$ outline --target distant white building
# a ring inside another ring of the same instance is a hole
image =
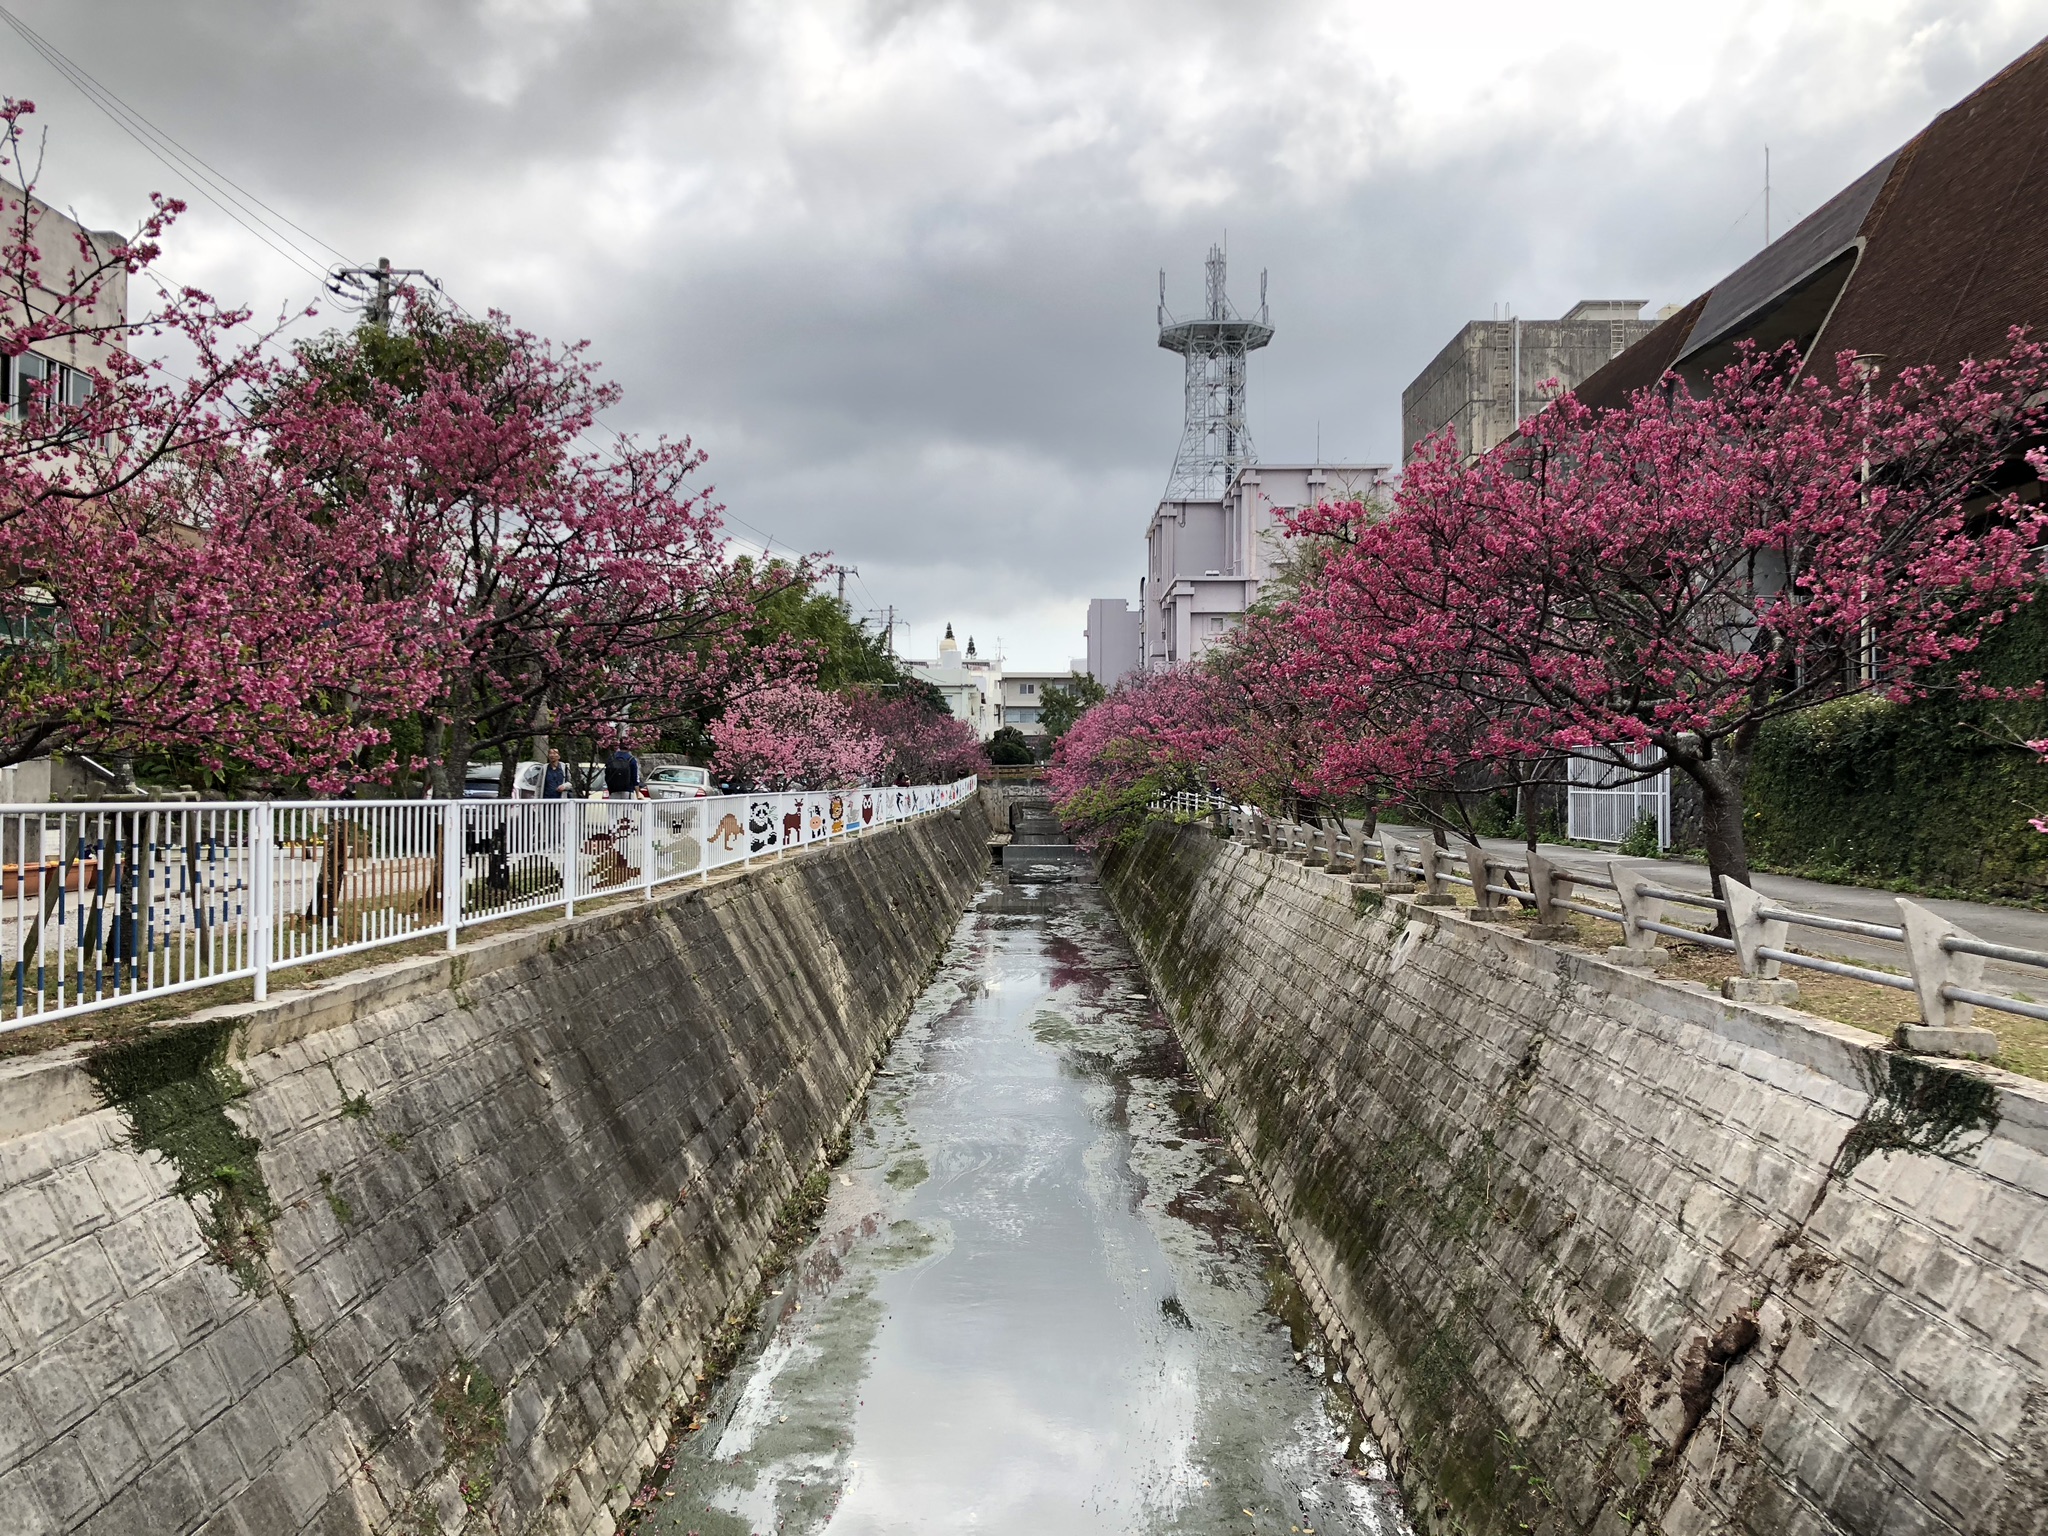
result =
[[[1198,659],[1207,648],[1232,632],[1286,556],[1278,514],[1327,501],[1369,500],[1392,490],[1392,467],[1374,464],[1252,464],[1235,471],[1220,500],[1169,500],[1160,502],[1147,532],[1148,558],[1140,615],[1143,666],[1150,671],[1164,670]]]
[[[950,622],[946,627],[935,661],[908,661],[904,663],[913,676],[934,686],[945,698],[950,712],[972,728],[979,740],[988,740],[1000,725],[1002,672],[1000,659],[981,659],[971,636],[964,652],[959,648]]]

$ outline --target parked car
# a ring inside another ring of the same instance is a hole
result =
[[[650,798],[671,800],[702,798],[712,794],[708,769],[687,765],[673,765],[654,769],[646,775],[642,786]]]
[[[463,791],[463,799],[499,799],[499,787],[501,779],[501,766],[496,763],[471,762],[467,768]]]

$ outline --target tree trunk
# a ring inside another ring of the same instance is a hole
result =
[[[427,794],[432,798],[446,798],[444,747],[446,731],[445,723],[437,719],[429,721],[423,734],[422,755],[426,760]]]
[[[1693,780],[1701,792],[1703,829],[1711,883],[1715,895],[1720,896],[1724,876],[1748,885],[1751,879],[1743,824],[1744,788],[1751,759],[1750,749],[1727,740],[1717,744],[1712,755],[1672,754],[1672,762]],[[1724,915],[1717,929],[1725,934],[1728,926]]]
[[[531,719],[531,754],[533,760],[545,764],[549,748],[549,730],[552,723],[552,714],[544,700],[535,704]]]
[[[443,795],[447,798],[461,798],[465,792],[472,733],[470,705],[472,697],[467,678],[463,678],[450,687],[448,703],[448,718],[442,755]]]

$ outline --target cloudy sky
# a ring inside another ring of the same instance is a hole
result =
[[[1503,305],[1543,318],[1586,296],[1689,300],[1761,244],[1761,153],[1770,144],[1780,230],[2048,32],[2048,0],[1695,0],[1685,4],[1258,0],[5,0],[5,7],[158,128],[348,258],[428,269],[471,310],[493,306],[558,339],[587,337],[626,391],[614,427],[693,436],[740,537],[844,560],[856,609],[897,608],[899,649],[928,656],[947,620],[1019,666],[1060,665],[1078,653],[1087,598],[1136,595],[1145,525],[1178,441],[1179,360],[1154,344],[1157,270],[1180,308],[1197,304],[1206,247],[1227,237],[1237,298],[1270,268],[1276,340],[1251,363],[1250,423],[1262,457],[1371,460],[1397,454],[1400,389],[1461,324]],[[131,225],[153,187],[193,201],[164,259],[172,275],[271,312],[315,296],[318,275],[259,242],[128,137],[12,31],[0,25],[1,89],[33,98],[50,137],[43,192],[101,228]]]

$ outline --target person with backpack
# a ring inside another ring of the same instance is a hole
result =
[[[615,800],[631,799],[637,795],[640,782],[640,767],[637,758],[622,744],[615,748],[606,761],[604,772],[607,798]]]

